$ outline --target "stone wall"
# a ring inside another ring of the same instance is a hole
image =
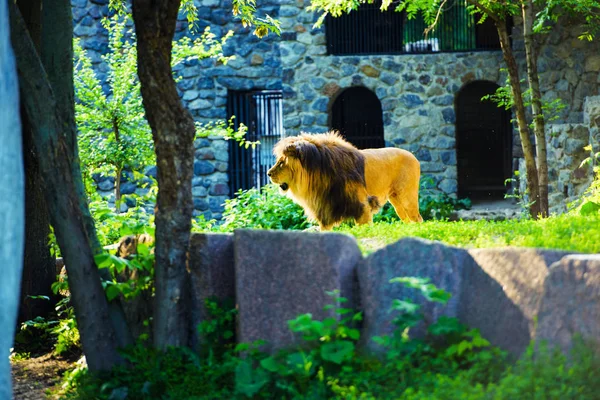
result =
[[[284,126],[288,136],[302,131],[321,132],[329,130],[331,105],[342,90],[354,86],[363,86],[373,91],[382,103],[385,145],[402,147],[414,152],[422,163],[423,174],[432,177],[438,190],[454,195],[457,191],[456,118],[454,105],[457,94],[465,84],[479,79],[503,85],[506,77],[498,70],[504,66],[501,51],[404,55],[350,56],[327,56],[325,28],[312,28],[317,16],[307,12],[305,0],[265,0],[258,5],[259,11],[280,19],[282,36],[270,35],[261,41],[236,22],[232,22],[230,0],[198,0],[199,28],[210,25],[214,33],[221,35],[232,29],[236,34],[226,46],[226,55],[236,54],[236,59],[223,66],[209,60],[188,63],[179,67],[177,72],[183,77],[179,84],[183,101],[197,121],[205,122],[226,117],[227,90],[282,89],[284,97]],[[544,100],[562,98],[567,105],[555,122],[559,124],[583,124],[585,98],[599,94],[600,80],[600,46],[597,41],[589,43],[578,39],[580,32],[577,28],[563,28],[571,21],[561,22],[558,28],[542,38],[539,69]],[[195,192],[197,214],[205,214],[208,218],[219,217],[222,209],[219,203],[229,195],[227,188],[227,144],[213,139],[197,141]],[[80,37],[99,71],[104,71],[100,56],[106,49],[106,40],[99,19],[107,13],[106,0],[73,0],[76,37]],[[555,151],[549,162],[557,172],[551,179],[552,190],[557,193],[565,190],[558,180],[561,171],[574,171],[568,152]],[[513,46],[521,63],[522,78],[525,77],[523,49],[518,20],[513,31]],[[517,166],[522,153],[518,136],[515,129],[513,144],[513,165]],[[177,36],[187,34],[187,23],[182,15],[178,24]],[[572,130],[554,140],[559,142],[570,135]],[[562,201],[561,196],[554,196],[552,201]],[[554,203],[557,210],[565,207]],[[552,128],[557,133],[562,128]]]
[[[394,314],[389,311],[394,299],[408,299],[420,305],[425,323],[411,330],[411,336],[422,334],[426,325],[432,323],[440,316],[455,317],[470,327],[479,329],[483,337],[515,355],[521,355],[532,339],[543,338],[565,350],[570,349],[572,337],[578,332],[597,342],[600,338],[600,321],[597,317],[600,309],[600,254],[570,255],[565,252],[541,249],[509,248],[465,250],[426,240],[405,238],[363,258],[354,238],[343,234],[248,230],[238,230],[232,235],[210,234],[193,234],[191,243],[190,276],[192,283],[190,342],[198,343],[196,326],[206,315],[202,307],[206,298],[233,299],[239,312],[237,319],[237,341],[245,343],[260,339],[268,341],[265,349],[274,350],[297,343],[299,338],[288,331],[287,321],[310,311],[316,318],[337,317],[332,311],[322,308],[332,301],[324,292],[336,290],[348,300],[349,307],[363,312],[361,344],[375,353],[382,350],[371,340],[373,336],[392,333]],[[423,277],[453,295],[447,305],[424,301],[417,291],[389,281],[396,277]]]
[[[582,195],[589,186],[593,179],[593,170],[590,164],[581,165],[583,160],[590,157],[591,153],[583,148],[591,144],[595,152],[600,151],[600,136],[598,127],[600,122],[600,96],[590,96],[585,99],[582,123],[548,124],[546,136],[549,177],[549,201],[551,213],[561,213],[567,211],[568,205]],[[520,176],[526,176],[526,172],[524,160],[520,160]],[[525,183],[523,178],[520,183],[521,193],[525,193]]]
[[[204,0],[196,2],[199,13],[197,32],[202,32],[207,25],[219,38],[232,29],[236,34],[224,46],[224,55],[236,55],[225,67],[212,59],[185,62],[174,69],[179,78],[178,86],[183,102],[196,121],[203,123],[226,119],[227,90],[281,89],[281,64],[278,39],[274,34],[261,40],[254,36],[249,29],[231,21],[231,2],[227,0]],[[197,138],[194,144],[195,148],[194,175],[193,182],[194,216],[204,215],[206,219],[221,219],[224,200],[230,197],[228,182],[229,143],[219,137]],[[105,80],[107,68],[101,57],[108,49],[106,30],[101,25],[101,20],[109,14],[107,0],[73,0],[74,33],[89,56],[101,81]],[[114,201],[114,178],[95,176],[100,194],[110,201]],[[143,195],[148,190],[141,187],[143,182],[135,182],[129,175],[122,179],[122,193]],[[261,3],[261,11],[277,18],[279,8],[277,0],[268,0]],[[185,15],[180,15],[177,25],[176,38],[186,35],[190,36]],[[120,209],[124,211],[135,203],[132,199],[126,200]],[[156,166],[146,170],[147,175],[156,177]],[[109,88],[104,84],[104,88],[107,93]]]

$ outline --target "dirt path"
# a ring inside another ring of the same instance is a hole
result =
[[[46,390],[56,385],[60,380],[64,372],[73,367],[73,362],[55,357],[51,354],[46,354],[38,357],[33,357],[29,359],[12,362],[13,391],[15,400],[43,400],[51,398],[46,395]]]

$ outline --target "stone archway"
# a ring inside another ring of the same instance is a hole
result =
[[[494,102],[488,100],[482,101],[483,96],[494,93],[499,86],[491,81],[474,81],[464,86],[459,92],[456,99],[456,135],[457,157],[458,191],[459,197],[468,197],[472,199],[502,199],[506,192],[505,179],[512,177],[512,129],[510,119],[510,112],[497,106]]]
[[[375,93],[364,87],[357,86],[343,90],[336,98],[331,109],[331,122],[330,126],[332,130],[337,130],[350,142],[360,149],[385,147],[382,108],[381,103]]]

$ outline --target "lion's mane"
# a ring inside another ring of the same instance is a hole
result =
[[[358,219],[364,212],[365,204],[359,200],[358,191],[366,193],[365,172],[365,158],[356,147],[344,140],[338,133],[330,132],[323,134],[303,134],[296,136],[284,138],[276,144],[273,151],[277,159],[286,157],[293,174],[293,186],[297,189],[291,192],[291,197],[303,206],[309,218],[317,220],[322,226],[331,226],[339,223],[348,218]],[[368,197],[369,206],[374,209],[379,207],[375,198]]]

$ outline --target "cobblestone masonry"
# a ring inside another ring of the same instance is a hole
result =
[[[365,56],[327,56],[324,28],[313,29],[317,16],[306,11],[307,2],[303,0],[268,0],[259,5],[259,10],[280,19],[282,36],[269,35],[266,39],[259,40],[239,24],[231,21],[231,0],[202,0],[197,3],[199,7],[199,28],[210,25],[213,32],[220,36],[232,28],[236,34],[226,46],[226,55],[235,54],[236,59],[223,66],[209,60],[188,63],[177,69],[183,78],[179,83],[182,99],[196,120],[203,122],[226,118],[226,98],[228,90],[281,89],[284,95],[284,125],[287,135],[294,135],[301,131],[322,132],[329,128],[329,111],[336,96],[348,87],[363,86],[373,91],[382,103],[386,145],[402,147],[414,152],[421,161],[423,174],[432,177],[438,190],[454,195],[457,190],[457,179],[454,102],[457,94],[465,84],[478,80],[492,81],[500,85],[505,83],[501,51]],[[562,125],[548,128],[550,145],[561,147],[560,143],[570,143],[570,150],[549,151],[549,164],[557,171],[551,178],[553,210],[564,209],[563,185],[559,182],[561,174],[576,173],[576,158],[570,154],[574,141],[585,141],[584,129],[589,129],[590,123],[584,123],[584,104],[589,96],[598,95],[600,83],[600,51],[598,44],[578,40],[578,29],[559,29],[544,37],[540,54],[539,69],[544,99],[550,100],[560,97],[567,106],[554,122]],[[221,202],[229,196],[227,185],[228,144],[219,138],[197,139],[194,186],[195,215],[203,214],[208,218],[220,218],[222,210]],[[100,56],[107,49],[105,32],[100,25],[100,18],[107,14],[106,0],[73,0],[75,31],[100,72],[105,71]],[[518,57],[524,60],[519,30],[515,28],[513,45]],[[516,131],[513,149],[514,165],[518,165],[522,153]],[[177,35],[187,34],[187,23],[182,15],[178,24]],[[585,185],[573,184],[567,197],[576,196]],[[565,124],[585,124],[578,128],[566,128]]]

